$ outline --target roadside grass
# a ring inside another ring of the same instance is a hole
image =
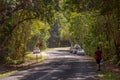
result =
[[[34,54],[30,54],[32,53],[28,54],[25,56],[26,60],[36,60],[36,59],[40,62],[46,59],[45,57]]]
[[[43,50],[41,50],[41,52],[45,52],[53,49],[55,48],[47,48]]]
[[[11,71],[7,71],[3,73],[0,74],[0,77],[3,77],[14,73],[20,71],[18,70],[13,70]]]
[[[42,61],[46,59],[45,57],[41,56],[37,56],[37,60],[36,57],[36,55],[31,53],[32,52],[26,52],[25,59],[26,60],[23,64],[28,60],[34,61],[34,63],[37,63]],[[9,69],[1,73],[0,72],[0,77],[7,76],[17,72],[24,69],[29,66],[29,65],[21,68],[17,68],[10,70]],[[55,48],[47,48],[43,50],[41,50],[41,52],[45,52],[53,49]],[[30,65],[32,65],[31,63]]]
[[[100,71],[98,76],[100,77],[100,80],[120,80],[120,78],[118,74],[114,72],[104,71]]]
[[[20,68],[15,68],[11,70],[7,70],[2,73],[0,73],[0,77],[7,76],[11,74],[15,73],[26,68],[27,67],[31,65],[42,61],[46,59],[45,57],[38,56],[36,60],[36,55],[34,54],[28,53],[25,57],[26,61],[29,60],[33,61],[33,62],[29,64],[30,65],[24,67],[24,66]],[[25,63],[24,61],[23,65]]]
[[[36,54],[28,53],[27,55],[26,53],[25,59],[28,60],[36,59]],[[39,59],[41,56],[38,56]]]

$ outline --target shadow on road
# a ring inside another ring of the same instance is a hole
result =
[[[48,59],[44,61],[41,63],[39,63],[35,65],[30,66],[27,68],[23,70],[9,76],[5,79],[2,80],[98,80],[98,75],[96,70],[96,66],[95,63],[92,58],[85,56],[80,56],[72,54],[69,53],[68,50],[60,49],[56,49],[54,50],[53,50],[46,52],[47,56],[49,56],[48,58]],[[51,57],[53,58],[49,58],[49,57]]]
[[[69,52],[69,50],[57,50],[60,52]]]
[[[71,59],[62,59],[46,63],[39,65],[33,66],[33,68],[29,68],[29,69],[23,71],[23,72],[13,75],[10,76],[18,76],[19,78],[19,80],[98,80],[98,77],[96,72],[96,68],[94,64],[96,63],[88,61],[82,61],[73,59],[69,58]],[[24,76],[19,76],[22,75]]]

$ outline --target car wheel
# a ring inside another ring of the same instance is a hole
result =
[[[77,54],[77,51],[75,51],[75,54]]]

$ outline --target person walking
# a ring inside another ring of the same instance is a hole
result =
[[[101,54],[102,56],[102,52],[98,46],[97,49],[95,52],[95,57],[98,69],[99,72],[100,70],[100,63],[102,58]]]

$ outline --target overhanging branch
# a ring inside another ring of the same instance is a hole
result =
[[[26,18],[20,21],[16,24],[13,26],[12,27],[11,32],[10,30],[10,34],[6,35],[6,39],[2,42],[4,43],[0,45],[0,47],[3,47],[5,44],[10,38],[10,36],[12,33],[17,27],[19,25],[26,21],[33,20],[31,19],[36,19],[38,17],[36,16],[34,17],[32,17]]]

